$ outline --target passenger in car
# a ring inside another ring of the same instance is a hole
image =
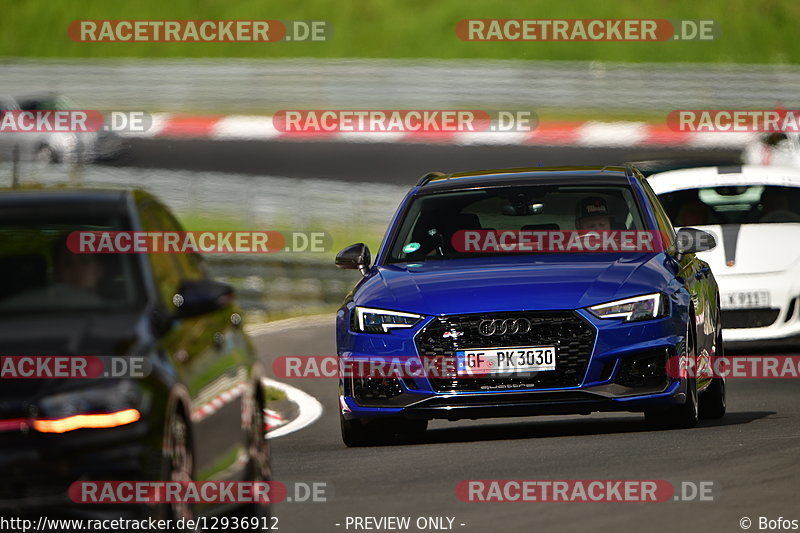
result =
[[[768,187],[762,192],[761,201],[762,214],[758,222],[767,223],[792,222],[800,222],[800,215],[792,211],[789,202],[789,198],[786,191],[782,188],[772,187]]]
[[[677,209],[677,213],[672,221],[674,225],[679,227],[690,226],[703,226],[717,223],[717,218],[710,206],[700,200],[699,195],[697,190],[676,191],[671,202]]]

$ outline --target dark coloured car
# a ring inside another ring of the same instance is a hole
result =
[[[72,231],[182,231],[179,222],[154,196],[138,191],[44,190],[9,190],[0,192],[0,356],[89,356],[145,359],[149,371],[145,377],[0,379],[0,516],[36,514],[51,516],[136,516],[177,517],[227,511],[178,503],[143,505],[78,505],[69,498],[68,489],[74,482],[99,480],[258,481],[270,479],[269,450],[264,428],[263,368],[256,360],[249,339],[244,335],[231,288],[210,278],[200,254],[73,254],[65,244]],[[244,510],[261,516],[269,510],[264,505]]]

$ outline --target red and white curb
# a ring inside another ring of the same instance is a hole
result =
[[[299,415],[293,419],[287,419],[276,411],[269,409],[264,409],[266,438],[273,438],[285,435],[299,430],[313,423],[322,415],[323,409],[320,403],[312,396],[289,385],[265,377],[261,383],[265,386],[280,390],[286,394],[287,399],[296,404]],[[242,395],[247,388],[245,384],[240,384],[219,394],[209,401],[196,408],[191,414],[193,422],[199,422],[216,412],[224,406]]]
[[[267,432],[267,438],[274,438],[286,435],[300,430],[314,423],[323,414],[323,407],[317,399],[301,390],[282,382],[266,378],[262,381],[265,386],[283,391],[287,398],[297,406],[298,414],[296,418],[288,420],[278,413],[265,408],[265,425]],[[256,337],[270,333],[285,332],[297,329],[304,329],[333,323],[334,319],[331,315],[311,315],[258,324],[249,324],[245,326],[245,332],[252,337]]]
[[[272,117],[235,115],[225,116],[194,116],[163,113],[152,115],[152,126],[145,132],[124,134],[133,137],[188,139],[235,140],[324,141],[378,143],[413,143],[467,145],[530,145],[602,147],[661,146],[680,146],[696,148],[730,147],[735,148],[745,146],[757,138],[757,134],[734,132],[679,132],[671,130],[666,124],[661,125],[642,122],[542,122],[531,132],[510,132],[488,131],[464,132],[357,132],[289,133],[277,130],[273,124]]]
[[[284,425],[290,421],[285,418],[279,413],[273,410],[269,409],[264,409],[263,413],[265,418],[264,430],[268,432],[276,429]]]
[[[210,400],[196,408],[191,415],[193,421],[198,422],[215,413],[225,405],[242,395],[247,388],[244,383],[240,383],[232,388],[218,394]]]
[[[265,377],[262,381],[263,386],[279,390],[285,394],[287,399],[296,405],[298,415],[292,419],[288,419],[276,411],[269,409],[264,410],[266,432],[269,439],[280,437],[300,430],[314,423],[323,414],[323,407],[319,401],[309,394],[288,384]],[[260,324],[245,325],[245,330],[247,334],[253,337],[279,332],[283,332],[333,323],[334,319],[331,315],[313,315]],[[206,418],[243,394],[247,388],[245,384],[240,383],[217,394],[210,400],[201,405],[192,412],[192,419],[196,422]]]
[[[323,411],[323,407],[317,399],[301,390],[281,382],[267,378],[263,378],[263,385],[283,391],[286,395],[287,399],[293,402],[297,407],[298,415],[293,419],[286,421],[284,420],[279,426],[269,429],[266,438],[271,439],[287,435],[300,430],[312,424],[321,417]]]

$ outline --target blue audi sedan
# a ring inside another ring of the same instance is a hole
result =
[[[403,200],[372,263],[370,250],[363,244],[350,245],[337,255],[336,266],[361,270],[362,277],[337,313],[337,349],[342,371],[339,385],[341,433],[346,446],[378,445],[424,432],[431,419],[450,420],[620,411],[643,412],[648,425],[657,428],[691,428],[701,419],[723,417],[726,403],[724,377],[696,370],[710,367],[714,357],[722,356],[719,293],[711,268],[694,254],[715,247],[714,236],[687,226],[676,233],[655,194],[637,168],[608,166],[513,169],[424,176]]]

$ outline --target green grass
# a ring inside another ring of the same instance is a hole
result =
[[[256,231],[260,230],[281,231],[324,231],[331,236],[331,246],[323,253],[305,253],[292,255],[324,262],[335,268],[333,262],[336,253],[346,246],[358,242],[364,242],[375,254],[383,237],[383,232],[356,226],[343,226],[320,221],[304,228],[300,228],[288,222],[275,224],[265,227],[255,227],[247,221],[230,214],[220,213],[190,213],[183,214],[179,217],[185,229],[189,231]],[[327,314],[333,316],[340,304],[331,305],[321,304],[312,306],[302,305],[295,307],[264,310],[248,310],[245,314],[245,323],[254,324],[308,315]],[[274,254],[274,258],[287,257],[285,253],[279,252]]]
[[[264,400],[265,404],[278,401],[282,401],[287,399],[286,393],[282,390],[272,387],[268,386],[264,386],[263,389],[264,396]]]
[[[366,57],[385,58],[468,58],[630,61],[765,63],[800,63],[800,41],[795,36],[800,13],[800,3],[796,0],[630,0],[553,2],[549,0],[511,1],[489,0],[306,0],[302,2],[271,3],[260,0],[225,1],[221,0],[142,0],[124,3],[99,0],[56,2],[41,0],[6,0],[0,20],[0,56],[14,57],[107,58],[130,57],[156,58],[177,57],[305,57],[328,58]],[[455,23],[464,18],[626,18],[715,19],[721,26],[722,35],[714,42],[463,42],[455,35]],[[328,20],[334,32],[328,42],[225,43],[80,43],[69,40],[66,29],[71,21],[90,19],[237,19]]]
[[[323,221],[311,222],[308,226],[300,228],[288,221],[284,223],[279,222],[265,227],[258,227],[247,221],[230,214],[220,213],[211,214],[207,212],[199,213],[191,212],[182,214],[179,218],[187,231],[271,231],[292,232],[296,231],[311,232],[326,232],[330,237],[330,245],[325,252],[303,252],[303,257],[314,258],[324,261],[331,261],[342,248],[357,242],[364,242],[373,252],[377,251],[383,237],[384,229],[368,228],[355,225],[338,225]],[[284,254],[278,251],[276,258]]]

